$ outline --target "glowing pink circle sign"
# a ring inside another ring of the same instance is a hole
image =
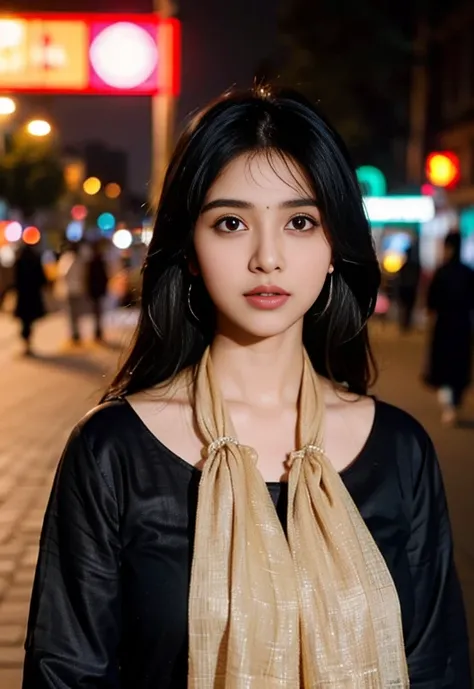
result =
[[[156,69],[158,61],[158,52],[156,42],[145,27],[128,22],[117,22],[106,27],[95,36],[90,47],[90,57],[91,65],[97,76],[108,86],[119,89],[131,89],[141,86],[151,78]]]

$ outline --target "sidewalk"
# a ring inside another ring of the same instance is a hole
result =
[[[109,337],[109,347],[87,342],[82,348],[72,348],[64,341],[68,327],[61,316],[54,315],[39,323],[35,335],[35,347],[39,357],[30,359],[20,356],[21,344],[16,337],[17,325],[7,316],[0,314],[0,364],[1,368],[0,413],[0,689],[20,689],[24,632],[38,547],[38,537],[56,465],[66,440],[75,423],[95,404],[116,368],[119,354],[130,336],[134,316],[117,312],[108,316],[106,331]],[[92,332],[92,324],[85,322],[85,334]]]

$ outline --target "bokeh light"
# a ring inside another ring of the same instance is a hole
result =
[[[27,125],[27,130],[30,135],[37,137],[43,137],[49,135],[51,131],[51,126],[48,121],[42,120],[31,120]]]
[[[436,186],[444,188],[454,187],[460,178],[460,162],[458,156],[451,152],[447,151],[443,152],[432,153],[427,157],[425,170],[428,181]]]
[[[121,229],[114,233],[112,241],[115,246],[119,249],[123,250],[127,249],[131,246],[133,239],[132,235],[130,231],[126,229]]]
[[[141,231],[141,240],[144,245],[148,246],[151,242],[153,234],[153,230],[150,228],[143,228]]]
[[[405,256],[397,252],[387,252],[383,258],[383,262],[382,262],[384,270],[388,273],[394,274],[400,271],[405,261]]]
[[[9,268],[13,266],[15,262],[15,251],[10,245],[6,245],[0,248],[0,265],[5,268]]]
[[[0,115],[4,116],[12,114],[16,111],[16,106],[15,102],[12,98],[6,97],[0,97]]]
[[[80,204],[78,205],[74,205],[71,210],[71,216],[73,220],[80,221],[84,220],[87,216],[88,212],[86,206]]]
[[[4,231],[4,235],[6,240],[10,242],[16,242],[20,240],[22,235],[22,225],[18,222],[14,221],[7,224]]]
[[[93,195],[97,194],[100,190],[102,186],[100,180],[96,177],[89,177],[84,181],[83,185],[83,189],[85,193],[89,195]]]
[[[24,243],[32,246],[38,244],[41,238],[41,234],[38,228],[34,226],[28,226],[23,230],[22,238]]]
[[[114,182],[107,184],[104,191],[106,196],[111,199],[115,199],[119,197],[121,193],[121,189],[120,185]]]
[[[69,223],[66,229],[66,237],[69,241],[74,242],[78,242],[82,239],[84,231],[82,221],[74,220]]]
[[[111,231],[114,229],[116,222],[115,217],[110,213],[107,212],[100,214],[97,220],[97,224],[101,231],[106,232]]]

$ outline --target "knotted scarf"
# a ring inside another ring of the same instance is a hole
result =
[[[257,455],[254,449],[239,443],[215,379],[209,348],[200,362],[194,385],[195,414],[199,430],[208,447],[200,481],[189,600],[189,689],[399,689],[409,687],[398,596],[387,566],[342,480],[324,454],[324,402],[322,384],[305,352],[298,406],[297,449],[289,455],[287,537],[281,525],[267,487],[257,467]]]

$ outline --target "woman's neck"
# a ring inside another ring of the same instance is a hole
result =
[[[300,388],[303,366],[303,347],[300,334],[289,333],[273,338],[268,338],[246,346],[242,346],[224,335],[218,333],[211,346],[212,364],[224,399],[245,404],[271,408],[290,404],[296,404]]]

